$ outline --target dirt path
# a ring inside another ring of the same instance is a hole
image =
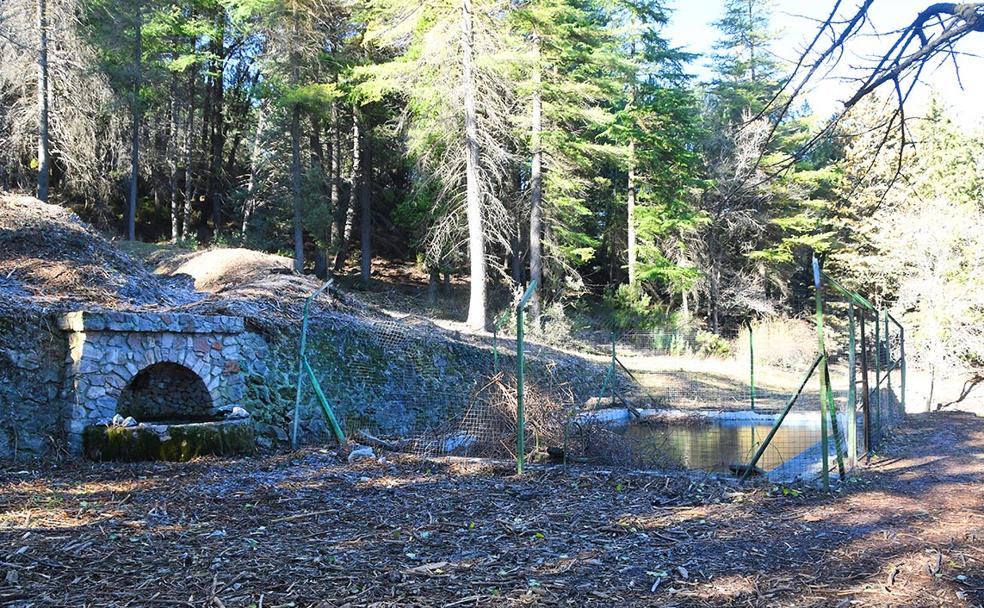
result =
[[[317,450],[238,461],[207,460],[183,465],[78,465],[60,470],[32,471],[11,464],[0,470],[0,606],[520,606],[980,606],[984,598],[984,421],[964,413],[912,417],[861,479],[830,495],[764,487],[746,488],[712,479],[583,471],[564,477],[559,470],[539,470],[518,480],[488,465],[412,461],[340,465],[332,452]]]

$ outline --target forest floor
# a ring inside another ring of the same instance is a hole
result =
[[[537,467],[517,478],[510,466],[468,461],[434,461],[397,457],[344,464],[332,450],[309,448],[300,452],[234,460],[203,459],[189,463],[99,464],[79,462],[48,468],[7,463],[0,471],[0,606],[212,606],[216,607],[361,606],[981,606],[984,597],[984,421],[964,412],[911,416],[860,475],[833,492],[754,485],[745,487],[712,477],[575,469],[565,476],[559,468]]]

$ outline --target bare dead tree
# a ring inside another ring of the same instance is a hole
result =
[[[47,130],[50,149],[49,165],[58,169],[58,195],[78,195],[101,224],[111,216],[111,210],[99,202],[109,200],[119,194],[117,178],[128,159],[125,149],[127,126],[122,101],[114,92],[106,75],[92,71],[89,67],[97,62],[96,50],[79,35],[77,30],[79,7],[77,0],[45,0],[46,60],[47,83],[39,86],[44,76],[39,68],[38,0],[1,0],[0,5],[0,165],[25,166],[24,159],[32,159],[39,153],[39,104],[42,91],[46,94],[48,122]]]
[[[861,75],[854,79],[854,91],[843,103],[841,112],[808,140],[794,153],[765,167],[765,179],[770,179],[791,167],[820,143],[835,134],[843,117],[863,99],[884,85],[891,86],[897,106],[883,124],[885,132],[882,145],[888,141],[890,132],[898,129],[902,144],[898,148],[898,167],[900,171],[904,151],[908,144],[905,108],[907,101],[926,68],[936,62],[951,62],[960,79],[958,43],[970,34],[984,31],[984,2],[963,3],[942,2],[930,4],[906,26],[894,32],[875,34],[890,41],[884,52],[876,56],[870,64],[861,68]],[[862,35],[865,27],[872,26],[868,15],[875,0],[865,0],[851,12],[843,13],[844,1],[837,0],[826,18],[820,22],[816,33],[805,46],[791,71],[778,91],[760,113],[749,120],[749,124],[766,116],[771,117],[772,129],[770,139],[798,101],[809,84],[831,73],[843,60],[850,42]],[[757,162],[763,163],[764,154]]]

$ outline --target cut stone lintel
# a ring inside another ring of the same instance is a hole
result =
[[[96,332],[100,331],[115,332],[158,333],[162,332],[220,334],[239,334],[245,329],[242,317],[201,315],[184,313],[100,312],[76,311],[60,316],[57,321],[59,329],[68,332]]]

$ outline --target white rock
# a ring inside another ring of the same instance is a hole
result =
[[[475,443],[475,438],[465,433],[459,433],[445,439],[442,445],[443,451],[446,453],[453,453],[457,451],[465,451]]]
[[[128,416],[122,422],[121,426],[126,427],[133,427],[138,426],[138,422],[132,417]]]
[[[111,423],[115,426],[122,426],[125,420],[123,416],[119,414],[117,414],[113,416]]]
[[[228,418],[239,419],[244,418],[248,418],[250,415],[248,411],[243,408],[239,406],[235,406],[227,415]]]
[[[375,454],[373,448],[365,446],[359,446],[359,447],[351,451],[348,456],[348,462],[351,463],[357,460],[364,459],[375,459]]]

